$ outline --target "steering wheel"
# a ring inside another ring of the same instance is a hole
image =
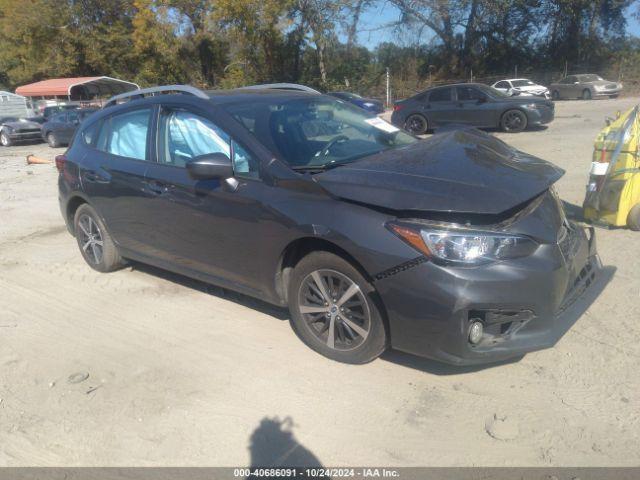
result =
[[[338,136],[327,142],[323,148],[319,151],[317,152],[315,156],[318,157],[322,157],[328,155],[329,152],[332,147],[336,144],[342,141],[348,141],[349,139],[347,136],[343,135],[338,135]]]

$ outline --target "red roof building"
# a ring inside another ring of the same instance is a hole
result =
[[[129,91],[139,89],[138,85],[134,83],[105,76],[99,76],[95,77],[81,77],[49,79],[18,87],[16,93],[25,97],[40,98],[57,98],[61,97],[70,100],[88,100],[105,96],[110,96]]]

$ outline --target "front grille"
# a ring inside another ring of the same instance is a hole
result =
[[[33,133],[40,132],[40,129],[36,128],[25,128],[23,129],[19,129],[15,131],[18,133]]]
[[[615,89],[618,86],[614,84],[607,84],[605,88],[609,90]]]

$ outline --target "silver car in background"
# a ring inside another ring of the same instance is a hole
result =
[[[578,75],[570,75],[556,83],[552,83],[549,87],[553,100],[579,98],[587,100],[597,97],[602,97],[607,96],[611,98],[616,98],[621,92],[623,87],[621,83],[605,80],[601,77],[595,74],[582,74]]]

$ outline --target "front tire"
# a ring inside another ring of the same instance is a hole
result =
[[[510,133],[514,133],[523,131],[527,126],[528,121],[525,113],[519,110],[507,110],[502,116],[500,124],[503,131]]]
[[[82,255],[84,259],[91,268],[104,273],[113,271],[121,267],[123,263],[116,246],[102,221],[96,211],[89,204],[83,204],[76,211],[74,218],[74,230],[76,239]]]
[[[3,131],[0,134],[0,144],[5,147],[11,147],[13,143],[11,139],[7,133]]]
[[[591,91],[588,89],[584,89],[582,93],[582,99],[585,100],[590,100],[592,97]]]
[[[429,127],[427,119],[423,115],[419,114],[412,114],[405,120],[405,129],[411,133],[415,135],[421,135],[426,133]]]
[[[381,309],[378,304],[375,289],[352,264],[332,253],[320,251],[311,253],[298,262],[293,272],[288,291],[288,300],[291,317],[291,326],[300,339],[313,350],[331,359],[341,362],[353,364],[362,364],[372,361],[384,352],[389,344]]]
[[[628,215],[627,220],[627,225],[631,230],[636,231],[640,231],[640,202],[631,209]]]

